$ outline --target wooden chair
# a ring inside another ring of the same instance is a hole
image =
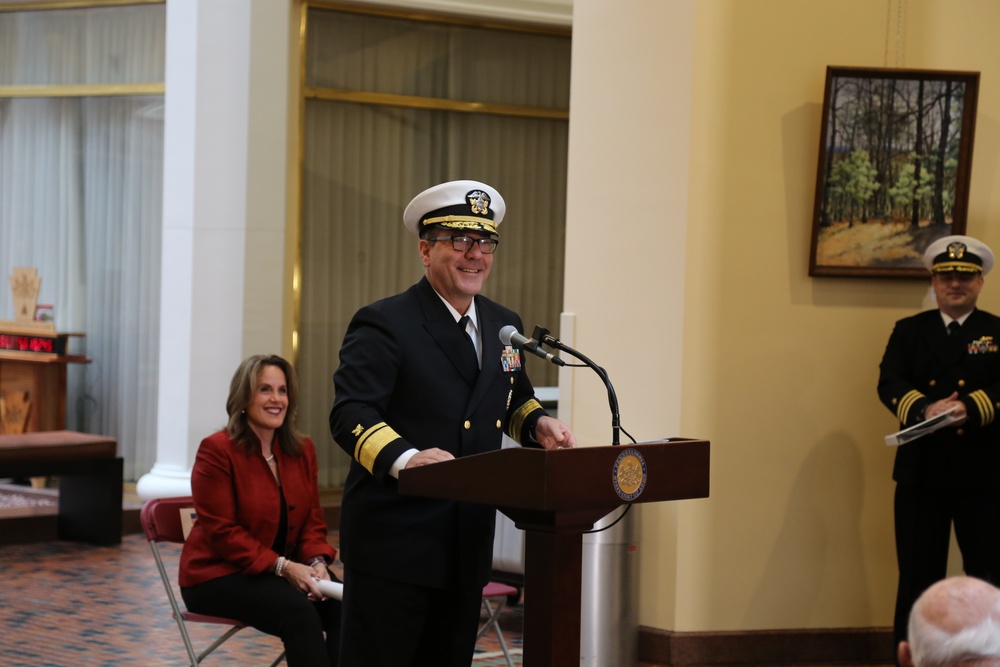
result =
[[[193,518],[194,510],[193,499],[189,496],[182,497],[148,500],[142,507],[140,516],[143,529],[152,551],[171,607],[173,616],[176,621],[189,657],[191,667],[197,667],[210,654],[239,631],[247,627],[237,620],[193,613],[182,609],[175,594],[172,580],[166,568],[158,547],[159,542],[183,543],[186,537],[182,514]],[[228,628],[213,643],[200,653],[196,653],[188,632],[187,623],[201,623],[212,624]],[[274,667],[284,661],[284,651],[270,666]]]

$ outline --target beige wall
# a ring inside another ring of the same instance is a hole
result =
[[[630,0],[629,4],[579,0],[575,4],[570,108],[565,307],[560,337],[607,369],[618,397],[623,427],[639,441],[681,435],[681,414],[687,221],[695,11],[695,0]],[[643,567],[641,623],[674,629],[675,582],[683,568],[675,542],[686,516],[678,503],[643,509],[641,560]],[[579,442],[590,445],[610,445],[612,434],[607,394],[596,374],[585,369],[560,370],[560,417],[569,418]]]
[[[575,7],[566,304],[575,317],[574,345],[607,367],[619,393],[623,425],[641,440],[672,434],[712,440],[712,498],[643,507],[640,624],[679,631],[890,626],[896,576],[892,530],[892,452],[881,441],[896,423],[875,396],[878,363],[893,322],[924,307],[928,285],[918,281],[809,278],[807,268],[825,66],[882,66],[895,64],[896,3],[867,0],[639,0],[613,4],[619,15],[605,14],[596,0],[577,0]],[[916,68],[982,71],[968,231],[1000,250],[1000,191],[996,161],[1000,150],[1000,39],[1000,4],[990,0],[908,0],[901,65]],[[576,371],[572,378],[574,429],[589,444],[608,441],[607,401],[597,379]],[[1000,288],[988,279],[981,306],[1000,313]],[[689,148],[676,132],[690,124]],[[886,47],[887,7],[893,12]]]

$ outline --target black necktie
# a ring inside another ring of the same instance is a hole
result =
[[[469,315],[463,315],[458,322],[460,328],[464,335],[464,338],[467,344],[465,347],[471,352],[471,357],[474,361],[474,368],[479,369],[479,357],[474,343],[471,336],[467,330],[467,326],[470,320]]]
[[[956,320],[954,320],[947,325],[949,336],[954,334],[961,328],[961,324]]]

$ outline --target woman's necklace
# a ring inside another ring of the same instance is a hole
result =
[[[264,457],[265,461],[268,465],[279,487],[281,486],[280,478],[278,472],[278,467],[277,463],[275,459],[275,453],[273,450],[271,456]]]

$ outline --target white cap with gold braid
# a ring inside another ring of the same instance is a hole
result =
[[[928,270],[934,273],[957,272],[972,272],[986,274],[990,271],[994,263],[994,256],[990,248],[980,241],[969,236],[957,235],[950,235],[938,239],[929,245],[924,254],[923,261]]]
[[[415,196],[405,209],[403,216],[404,224],[410,232],[422,238],[429,229],[444,229],[455,232],[480,232],[488,234],[494,238],[500,238],[497,229],[505,214],[505,201],[493,187],[481,182],[469,180],[457,180],[436,185]]]

